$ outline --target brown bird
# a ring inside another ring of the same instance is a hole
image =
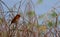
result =
[[[11,24],[14,23],[15,23],[19,20],[20,16],[18,13],[13,19],[12,18]]]

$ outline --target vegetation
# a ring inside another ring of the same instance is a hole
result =
[[[55,37],[60,37],[60,31],[59,31],[60,29],[57,27],[60,26],[60,20],[59,21],[60,13],[58,13],[57,8],[54,7],[54,8],[52,7],[52,9],[47,12],[47,13],[40,15],[37,17],[37,14],[35,13],[35,10],[34,10],[35,8],[32,10],[33,7],[32,6],[34,6],[34,5],[31,5],[31,2],[33,4],[33,2],[31,0],[29,2],[26,2],[26,4],[27,5],[25,11],[23,12],[23,10],[21,9],[21,3],[22,1],[19,1],[19,6],[18,6],[18,9],[17,6],[16,6],[17,4],[14,5],[13,8],[9,8],[2,0],[0,0],[0,37],[54,37],[55,36]],[[4,11],[4,8],[3,5],[8,9],[8,11]],[[43,0],[38,0],[39,1],[38,3],[43,2]],[[42,24],[39,24],[39,19],[42,22]],[[13,23],[10,22],[13,21]],[[15,10],[17,10],[16,12]],[[15,17],[16,15],[17,17]],[[15,20],[12,19],[15,19]],[[15,21],[15,20],[17,20]],[[14,7],[15,6],[15,7]],[[59,6],[58,6],[59,7]],[[10,10],[11,9],[11,10]],[[19,15],[18,15],[19,14]],[[18,15],[18,16],[17,15]],[[41,20],[42,20],[42,21]]]

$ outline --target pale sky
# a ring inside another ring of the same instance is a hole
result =
[[[38,15],[42,14],[46,12],[57,2],[59,1],[57,0],[43,0],[43,2],[41,4],[37,5],[36,4],[37,0],[32,0],[34,3],[35,7],[35,11],[37,14]],[[21,0],[3,0],[8,6],[9,7],[13,7],[13,5],[17,2]],[[24,7],[24,6],[23,5],[23,7]]]

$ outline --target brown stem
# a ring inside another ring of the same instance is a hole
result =
[[[56,37],[58,37],[57,34],[57,28],[56,30],[58,21],[58,16],[56,14],[56,23],[54,28],[56,33]]]
[[[51,29],[50,27],[49,32],[48,32],[43,36],[45,37],[49,37],[47,35],[51,32],[52,28]]]

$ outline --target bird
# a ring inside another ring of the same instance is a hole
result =
[[[19,18],[21,17],[20,14],[18,14],[12,19],[11,24],[14,23],[18,22]]]

